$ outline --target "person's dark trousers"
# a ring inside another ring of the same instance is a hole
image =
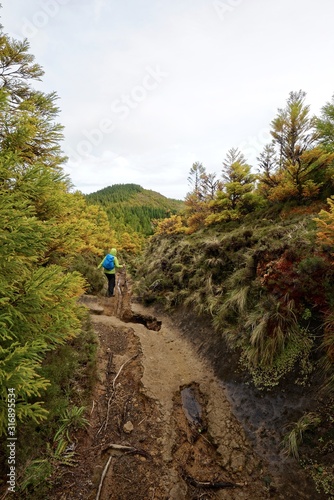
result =
[[[115,273],[112,274],[106,273],[105,274],[108,280],[108,295],[109,297],[113,296],[114,292],[115,284]]]

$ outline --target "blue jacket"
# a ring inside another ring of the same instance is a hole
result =
[[[110,270],[104,269],[104,272],[107,274],[115,274],[117,268],[122,268],[123,266],[124,265],[120,265],[118,260],[116,256],[117,254],[117,250],[114,248],[112,248],[109,253],[114,256],[114,262],[115,266],[114,269]],[[102,265],[106,257],[104,257],[104,258],[98,266],[99,269]]]

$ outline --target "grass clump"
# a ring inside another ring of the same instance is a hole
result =
[[[299,446],[303,443],[304,437],[306,432],[311,430],[319,425],[321,421],[321,419],[319,415],[313,412],[305,413],[294,425],[290,432],[285,436],[284,441],[284,447],[287,454],[299,459]]]
[[[334,406],[333,398],[323,397],[319,404],[317,411],[310,411],[301,416],[299,420],[290,426],[290,430],[284,437],[282,444],[286,454],[295,457],[313,480],[315,484],[317,492],[325,498],[329,500],[333,500],[334,484],[334,468],[332,458],[334,450],[334,420],[333,416]]]

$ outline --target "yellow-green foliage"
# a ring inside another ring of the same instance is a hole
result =
[[[317,233],[318,243],[321,245],[328,245],[334,254],[334,197],[327,199],[328,205],[328,210],[321,210],[317,218],[315,218],[317,225],[318,232]]]
[[[15,388],[17,400],[17,416],[19,420],[30,418],[39,419],[44,416],[41,400],[42,391],[48,387],[48,381],[39,375],[39,369],[45,353],[79,333],[81,326],[77,299],[84,289],[84,281],[79,274],[67,273],[61,265],[48,263],[53,258],[52,248],[55,252],[54,261],[61,263],[76,246],[71,240],[75,240],[75,227],[71,235],[65,216],[64,223],[67,227],[67,238],[64,237],[64,229],[59,220],[59,212],[53,217],[51,206],[47,215],[44,211],[41,219],[33,199],[37,185],[41,184],[53,194],[62,183],[54,178],[52,184],[47,182],[51,176],[41,168],[27,167],[30,175],[16,184],[14,175],[15,159],[3,162],[0,156],[0,171],[3,182],[1,192],[0,221],[0,329],[1,351],[0,359],[1,403],[2,407],[0,423],[0,433],[4,432],[6,426],[5,411],[7,388]],[[61,234],[62,246],[54,244],[60,240]],[[6,188],[11,182],[11,189]]]
[[[182,217],[179,215],[173,215],[169,218],[167,218],[157,222],[156,227],[156,234],[172,234],[185,233],[187,229],[183,224]]]
[[[78,297],[85,291],[85,281],[79,272],[70,272],[69,268],[78,255],[102,254],[108,238],[112,237],[106,215],[101,209],[88,207],[80,194],[70,192],[70,182],[64,174],[61,165],[64,159],[59,144],[62,127],[54,121],[59,109],[55,106],[56,94],[47,95],[33,90],[30,79],[40,77],[43,72],[28,53],[28,42],[15,42],[1,33],[0,40],[0,61],[2,66],[0,96],[0,434],[6,432],[7,423],[6,414],[7,390],[13,387],[16,397],[16,416],[19,421],[39,421],[47,416],[43,403],[50,385],[48,378],[42,375],[42,367],[47,354],[77,336],[81,330],[82,311],[77,302]]]

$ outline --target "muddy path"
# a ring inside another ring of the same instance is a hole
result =
[[[97,381],[89,410],[90,428],[78,435],[76,447],[77,468],[63,470],[49,498],[64,500],[142,500],[159,499],[170,500],[203,499],[260,500],[264,499],[315,498],[311,493],[301,493],[299,478],[288,485],[278,477],[272,478],[266,463],[254,452],[252,445],[234,414],[226,392],[208,364],[199,357],[190,343],[183,337],[169,318],[162,315],[157,320],[151,311],[137,304],[130,304],[130,297],[119,288],[115,298],[86,298],[92,312],[91,320],[99,342]]]

